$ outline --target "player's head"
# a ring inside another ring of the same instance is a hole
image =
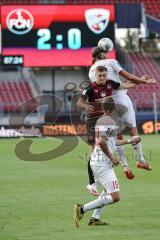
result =
[[[115,103],[112,97],[109,96],[109,97],[104,98],[102,104],[102,106],[104,113],[108,113],[106,114],[111,113],[115,110]]]
[[[105,85],[105,84],[107,80],[107,68],[103,66],[97,66],[95,70],[97,71],[95,71],[96,83],[99,85]]]
[[[100,48],[99,47],[95,47],[94,49],[93,47],[92,54],[92,64],[93,64],[98,60],[106,59],[106,52],[104,51]]]

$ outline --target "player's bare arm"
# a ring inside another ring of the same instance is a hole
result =
[[[106,141],[106,137],[102,136],[100,136],[97,141],[97,143],[100,147],[103,152],[104,152],[107,157],[108,158],[110,159],[114,166],[120,165],[119,164],[119,160],[115,158],[113,154],[111,153],[109,149]]]
[[[84,109],[88,112],[94,112],[94,107],[92,105],[88,104],[84,98],[79,98],[79,100],[77,102],[77,106]]]
[[[136,144],[140,142],[140,140],[141,140],[139,136],[134,136],[129,139],[127,139],[119,140],[117,138],[116,145],[117,146],[128,144]]]
[[[138,84],[136,84],[132,82],[131,83],[129,82],[124,82],[126,83],[121,83],[119,88],[118,89],[118,90],[123,89],[128,89],[133,88]]]
[[[153,84],[157,81],[154,79],[153,79],[148,75],[144,75],[141,77],[139,77],[124,70],[121,70],[119,73],[119,75],[128,80],[137,84],[143,83],[146,84]]]

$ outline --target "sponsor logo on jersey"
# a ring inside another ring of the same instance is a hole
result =
[[[24,9],[15,9],[12,11],[7,15],[6,22],[7,27],[12,33],[20,35],[28,33],[33,27],[34,23],[34,19],[31,13],[28,11]]]
[[[107,137],[111,137],[113,133],[114,130],[110,128],[108,128],[106,132]]]
[[[105,96],[106,98],[106,92],[104,91],[103,90],[100,94],[100,96],[104,98]]]
[[[89,9],[85,11],[85,17],[87,25],[91,31],[95,33],[95,34],[99,34],[103,32],[106,28],[108,26],[110,15],[110,11],[106,9],[98,8],[94,9]]]

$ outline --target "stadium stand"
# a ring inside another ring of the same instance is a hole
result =
[[[67,0],[67,3],[70,4],[95,4],[93,3],[98,4],[108,4],[125,3],[143,3],[145,8],[146,12],[147,13],[157,18],[160,18],[160,2],[156,0],[98,0],[100,1],[96,0],[83,0],[85,1],[79,0]]]
[[[22,81],[9,80],[9,81],[4,80],[0,82],[0,96],[1,104],[3,107],[5,113],[16,111],[18,112],[22,110],[25,111],[31,111],[33,108],[33,104],[36,108],[37,104],[34,99],[32,102],[32,104],[23,104],[34,97],[31,87],[30,83],[26,80]]]
[[[131,63],[132,64],[133,72],[139,76],[141,76],[147,73],[148,74],[158,81],[156,83],[155,85],[142,85],[144,84],[139,85],[135,88],[128,91],[128,93],[131,98],[135,104],[135,107],[139,110],[149,110],[153,109],[153,93],[156,93],[157,97],[157,103],[160,107],[160,97],[159,99],[160,93],[159,95],[160,89],[160,82],[159,78],[160,74],[160,69],[158,65],[154,59],[150,56],[144,56],[140,53],[129,53],[128,59]]]
[[[3,0],[2,3],[5,4],[108,4],[127,3],[143,3],[145,8],[146,13],[147,13],[157,18],[160,18],[160,2],[157,0],[56,0],[58,1],[54,0],[11,0],[13,1],[7,0]]]
[[[140,0],[142,1],[138,0],[98,0],[100,1],[88,0],[83,1],[81,0],[67,0],[67,3],[70,4],[88,4],[86,3],[91,4],[95,3],[98,4],[104,4],[108,3],[108,4],[125,3],[143,3],[145,8],[146,13],[147,13],[157,18],[160,18],[160,4],[159,0]]]
[[[2,4],[13,4],[11,5],[16,4],[65,4],[68,2],[65,0],[2,0]]]

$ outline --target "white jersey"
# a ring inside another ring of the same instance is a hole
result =
[[[123,110],[126,108],[125,112],[123,112],[123,116],[121,118],[124,122],[129,124],[129,126],[136,127],[136,121],[135,114],[132,103],[129,97],[126,93],[127,93],[127,90],[114,90],[113,93],[113,98],[116,104],[119,104],[117,105],[125,107],[123,109]],[[92,65],[89,72],[89,77],[92,82],[95,81],[95,77],[96,67],[99,66],[103,66],[107,68],[107,78],[116,82],[122,83],[119,77],[119,72],[124,69],[120,66],[120,65],[117,60],[113,59],[102,59],[104,60],[99,60],[95,62],[96,63]]]
[[[106,137],[106,141],[110,151],[113,154],[115,151],[116,140],[118,128],[118,124],[110,117],[105,115],[98,119],[98,120],[95,127],[96,135],[96,137],[101,136],[102,136]],[[96,144],[93,151],[91,155],[90,161],[90,165],[93,166],[105,166],[108,168],[112,167],[112,164],[109,158],[103,152],[98,144]]]
[[[94,82],[96,77],[95,78],[96,68],[98,66],[103,66],[107,68],[107,77],[109,80],[113,80],[113,81],[121,83],[121,81],[119,77],[119,72],[124,69],[120,66],[120,65],[117,60],[113,59],[101,59],[103,60],[99,60],[94,63],[91,67],[89,71],[89,79],[93,82]],[[113,95],[121,93],[127,92],[127,90],[115,90],[114,92],[113,90]]]

